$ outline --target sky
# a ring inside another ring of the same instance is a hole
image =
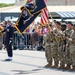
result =
[[[15,0],[0,0],[0,3],[15,3]]]

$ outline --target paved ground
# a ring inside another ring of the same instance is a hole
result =
[[[75,71],[70,71],[60,70],[52,68],[44,68],[44,65],[47,64],[45,57],[45,55],[44,51],[36,51],[22,50],[18,50],[14,51],[14,54],[13,61],[9,62],[2,61],[6,58],[7,58],[7,55],[5,50],[1,50],[0,53],[0,75],[75,75]]]

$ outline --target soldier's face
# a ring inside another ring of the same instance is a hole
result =
[[[67,29],[73,28],[72,27],[72,25],[71,24],[67,24]]]
[[[75,26],[73,26],[73,30],[75,31]]]
[[[11,25],[11,22],[7,22],[7,25]]]
[[[56,23],[57,28],[59,29],[60,27],[61,26]]]
[[[61,29],[62,31],[66,30],[66,27],[62,26],[61,25]]]

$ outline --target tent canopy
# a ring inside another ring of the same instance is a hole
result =
[[[65,11],[67,12],[52,12],[48,13],[51,14],[53,18],[54,18],[57,19],[55,18],[60,19],[75,19],[75,12],[69,12]],[[49,18],[51,18],[50,15]]]

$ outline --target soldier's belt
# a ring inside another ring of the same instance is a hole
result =
[[[49,42],[47,43],[46,44],[46,45],[50,45],[54,42]]]
[[[53,43],[58,43],[55,41],[53,41]]]

